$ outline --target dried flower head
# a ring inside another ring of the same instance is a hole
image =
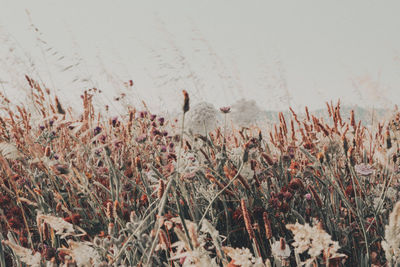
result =
[[[385,239],[382,243],[382,247],[385,251],[385,255],[391,266],[398,266],[395,264],[400,263],[400,202],[397,202],[389,216],[389,224],[385,226]]]
[[[160,179],[159,182],[157,194],[158,199],[161,199],[164,193],[165,189],[165,185],[164,181]]]
[[[19,151],[16,147],[16,146],[10,143],[5,142],[1,142],[0,145],[0,152],[3,157],[7,159],[14,160],[18,159],[21,157],[21,153]]]
[[[65,111],[62,106],[58,98],[59,97],[55,97],[56,106],[57,108],[57,112],[60,114],[65,114]]]
[[[189,104],[190,98],[189,100],[189,96],[186,90],[181,91],[183,92],[184,98],[183,111],[184,113],[188,112],[190,108]]]
[[[206,134],[211,131],[215,129],[217,125],[217,111],[213,105],[209,103],[205,102],[200,102],[193,106],[191,110],[187,115],[187,127],[191,130],[193,134]]]
[[[243,215],[243,218],[245,223],[246,229],[251,239],[254,239],[255,237],[254,231],[252,227],[250,216],[246,206],[245,200],[243,198],[241,201],[241,207]]]
[[[308,263],[313,261],[322,254],[325,258],[327,260],[338,257],[346,257],[346,255],[338,253],[339,245],[337,241],[332,241],[331,236],[322,229],[318,224],[312,227],[308,224],[302,225],[297,223],[295,224],[287,224],[286,228],[292,231],[294,236],[294,241],[292,244],[298,254],[300,254],[307,251],[311,258]]]
[[[69,248],[71,255],[76,262],[77,266],[97,266],[101,261],[100,255],[98,253],[94,248],[90,246],[91,244],[92,243],[84,242],[76,242],[72,240],[68,240]]]
[[[251,125],[255,123],[259,117],[261,113],[261,109],[259,108],[254,100],[248,100],[242,99],[233,104],[232,107],[232,111],[231,116],[234,122],[239,126],[247,126]]]
[[[271,239],[273,237],[271,225],[270,220],[269,220],[267,212],[264,212],[263,214],[263,218],[265,230],[267,239]]]
[[[43,221],[44,222],[50,225],[50,227],[56,230],[56,234],[58,234],[63,238],[73,235],[74,237],[76,234],[72,224],[67,222],[62,218],[57,217],[50,215],[45,215],[41,213],[38,213],[37,218],[37,220],[39,223]]]
[[[38,267],[42,265],[40,265],[41,259],[41,254],[38,252],[34,253],[34,252],[27,248],[22,247],[16,244],[15,244],[8,240],[1,240],[2,244],[9,246],[13,251],[20,259],[22,262],[28,265],[34,267]]]
[[[356,172],[361,175],[366,176],[368,176],[374,173],[374,169],[368,164],[362,163],[354,166]]]
[[[253,255],[248,248],[242,248],[222,247],[223,251],[232,259],[232,261],[230,266],[244,266],[249,267],[254,266],[255,260],[256,260]]]
[[[289,258],[291,253],[290,247],[287,245],[285,239],[281,237],[280,240],[272,244],[272,249],[271,247],[272,253],[272,254],[280,260]]]

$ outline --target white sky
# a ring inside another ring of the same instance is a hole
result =
[[[187,89],[195,101],[205,100],[211,102],[217,107],[230,104],[241,97],[253,99],[264,109],[279,109],[288,107],[287,94],[291,97],[290,105],[299,108],[305,105],[315,108],[324,105],[324,101],[340,99],[345,103],[376,106],[400,104],[400,39],[400,1],[322,1],[318,0],[272,1],[263,0],[257,1],[212,0],[192,1],[145,1],[119,0],[111,1],[71,0],[67,1],[41,0],[30,1],[0,0],[0,80],[7,95],[19,96],[21,86],[15,81],[27,72],[34,78],[40,77],[63,98],[73,101],[79,98],[79,92],[93,84],[86,82],[71,82],[77,77],[81,80],[90,77],[99,88],[106,92],[102,103],[113,102],[112,97],[124,91],[123,82],[132,79],[136,85],[127,91],[130,103],[139,104],[138,98],[142,98],[154,109],[174,109],[181,104],[181,89]],[[38,73],[28,72],[24,64],[16,61],[17,57],[28,64],[26,55],[30,56]],[[36,40],[26,10],[28,10],[33,23],[40,31],[40,37],[46,44]],[[61,72],[63,68],[80,61],[80,66]],[[61,61],[56,60],[62,55],[66,56]],[[43,52],[50,47],[54,49],[48,52]],[[11,53],[10,47],[17,46]]]

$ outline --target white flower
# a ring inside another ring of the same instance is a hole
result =
[[[188,152],[181,155],[179,160],[179,168],[177,168],[178,166],[178,161],[174,162],[174,166],[181,175],[189,174],[193,174],[196,173],[200,166],[200,163],[197,157],[198,155],[192,152]]]
[[[214,227],[208,220],[204,219],[201,228],[201,232],[205,233],[209,233],[210,234],[212,238],[218,238],[219,236],[219,232]]]
[[[249,126],[255,123],[259,117],[261,113],[261,109],[259,108],[254,100],[248,100],[242,99],[233,104],[232,106],[232,110],[231,115],[233,122],[239,126]]]
[[[69,239],[68,243],[70,247],[71,253],[78,267],[86,267],[93,266],[100,263],[100,257],[97,251],[93,248],[87,243],[80,242],[76,242]]]
[[[147,180],[152,184],[157,184],[159,179],[158,178],[158,177],[154,170],[150,169],[149,171],[145,172],[146,177],[147,175]]]
[[[230,159],[235,162],[239,162],[243,157],[244,152],[242,148],[240,147],[236,147],[238,148],[233,148],[228,152],[229,154]]]
[[[255,261],[255,259],[252,254],[248,248],[241,248],[243,249],[237,248],[227,247],[223,247],[223,251],[232,259],[234,264],[237,265],[244,267],[248,267],[252,266]]]
[[[56,230],[56,234],[58,234],[63,238],[64,238],[70,235],[75,235],[75,232],[72,224],[67,222],[63,219],[55,216],[41,214],[40,211],[37,216],[38,225],[40,225],[42,221],[43,221],[51,226],[50,227]]]
[[[389,216],[389,224],[385,228],[385,239],[382,243],[382,246],[385,252],[385,255],[388,261],[395,261],[400,262],[400,202],[397,202],[394,207],[392,212]]]
[[[7,240],[3,240],[2,243],[10,247],[13,251],[20,259],[21,261],[25,263],[29,266],[38,267],[40,266],[41,256],[40,252],[33,253],[30,249],[22,247],[11,242]]]
[[[190,250],[185,252],[177,253],[177,255],[171,258],[171,260],[182,259],[183,259],[182,267],[197,267],[202,266],[215,267],[220,266],[216,263],[215,259],[211,259],[206,251],[205,251],[198,248],[192,251]]]
[[[252,180],[254,175],[254,171],[252,170],[249,162],[247,162],[243,167],[240,173],[242,177],[246,178],[248,180]]]
[[[212,104],[205,102],[200,102],[191,108],[187,115],[187,125],[190,130],[195,134],[200,134],[204,135],[209,132],[215,129],[217,125],[217,116],[218,112]]]
[[[369,164],[362,163],[360,164],[355,165],[355,171],[359,174],[365,176],[367,176],[373,174],[374,170]]]
[[[264,191],[268,192],[268,191],[270,187],[268,183],[269,182],[263,181],[261,183],[261,187]]]
[[[312,227],[308,224],[302,225],[297,223],[295,224],[290,224],[286,225],[287,229],[291,230],[293,232],[295,241],[292,245],[294,246],[297,253],[302,253],[306,251],[311,256],[311,260],[315,259],[323,253],[328,259],[338,257],[347,257],[343,254],[337,253],[337,251],[340,247],[337,241],[332,241],[331,236],[322,229],[317,225]]]
[[[196,183],[195,186],[196,189],[199,194],[197,197],[201,199],[201,198],[209,200],[213,198],[219,191],[219,190],[216,184],[213,184],[205,185],[201,183]]]
[[[286,258],[290,257],[291,251],[289,247],[283,239],[283,243],[284,241],[285,243],[283,250],[281,246],[281,241],[277,241],[273,243],[271,248],[272,254],[276,257],[280,259],[288,259]]]
[[[5,142],[1,142],[0,145],[0,152],[6,159],[15,160],[21,157],[21,154],[15,146],[15,145]]]
[[[391,200],[394,201],[392,200],[396,200],[398,192],[397,191],[397,190],[391,187],[388,187],[386,194],[386,197]]]
[[[373,205],[375,210],[377,210],[377,209],[381,203],[381,198],[379,197],[374,197],[373,200]]]
[[[217,267],[218,265],[215,260],[215,258],[211,258],[209,252],[204,248],[205,242],[205,235],[197,235],[197,225],[189,220],[184,220],[189,230],[189,234],[194,246],[194,249],[191,249],[186,236],[179,228],[173,228],[180,241],[175,242],[171,247],[175,247],[176,251],[171,253],[171,260],[175,260],[179,259],[182,266],[194,266],[192,267],[202,266]],[[219,233],[213,230],[213,229],[208,227],[203,223],[204,230],[210,231],[211,235]],[[181,224],[182,223],[181,219],[176,217],[171,219],[172,222]]]

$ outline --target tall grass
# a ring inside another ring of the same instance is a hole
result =
[[[290,266],[303,265],[326,266],[379,266],[398,263],[399,237],[392,234],[398,232],[398,208],[388,217],[398,199],[400,114],[395,114],[391,120],[378,123],[374,129],[364,127],[353,112],[349,119],[341,118],[340,103],[327,105],[330,121],[315,117],[306,110],[304,116],[293,112],[290,121],[279,113],[279,123],[273,126],[271,131],[265,131],[255,126],[229,130],[229,107],[222,108],[225,125],[203,135],[192,135],[185,128],[184,117],[189,108],[189,96],[185,91],[181,125],[177,128],[172,122],[147,111],[130,110],[120,117],[107,118],[94,108],[90,91],[82,95],[83,114],[77,116],[57,98],[30,77],[26,77],[32,91],[33,110],[26,106],[4,105],[0,123],[0,210],[1,226],[0,265],[5,266],[220,266]]]

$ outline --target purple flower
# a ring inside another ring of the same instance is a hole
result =
[[[161,135],[161,133],[158,129],[154,128],[153,128],[151,132],[153,136],[160,135]]]
[[[143,135],[138,136],[135,140],[137,141],[135,142],[141,143],[145,142],[147,138],[147,136],[143,134]]]
[[[42,125],[39,126],[40,130],[42,130],[42,131],[46,128]]]
[[[158,118],[158,119],[160,126],[164,126],[163,125],[165,121],[166,120],[162,117]]]
[[[355,165],[355,171],[359,174],[364,176],[368,176],[372,174],[373,174],[374,170],[369,164],[361,163],[362,164]]]
[[[150,120],[153,121],[154,121],[157,116],[158,115],[153,114],[150,116]]]
[[[99,150],[98,148],[95,152],[95,155],[98,156],[100,156],[102,151],[101,147]],[[101,162],[100,160],[99,164]]]
[[[99,137],[100,142],[105,143],[107,136],[104,134]]]
[[[162,134],[163,136],[167,136],[168,134],[168,132],[167,131],[163,131]]]
[[[139,114],[140,118],[145,118],[147,115],[147,111],[140,111]]]
[[[56,153],[54,156],[55,161],[56,160],[60,159],[59,158],[59,157]]]
[[[295,147],[291,146],[289,146],[287,151],[288,151],[289,156],[293,159],[295,155],[296,149],[295,151]]]
[[[118,119],[119,118],[115,117],[112,119],[112,123],[113,127],[115,127],[118,121]]]
[[[220,111],[225,114],[229,113],[231,108],[229,107],[222,107],[221,106]]]
[[[166,152],[167,150],[166,146],[162,146],[160,151],[162,152]]]
[[[102,128],[98,126],[96,127],[95,127],[94,131],[94,135],[98,135],[102,130]]]

